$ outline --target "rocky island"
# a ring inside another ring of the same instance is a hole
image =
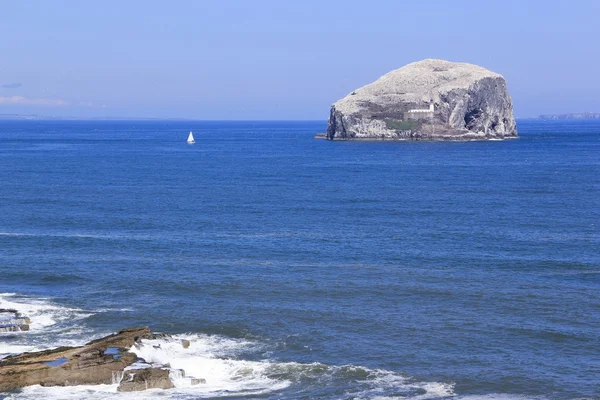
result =
[[[383,76],[374,82],[355,90],[342,99],[334,103],[331,108],[327,132],[324,137],[330,140],[362,140],[385,139],[408,140],[466,140],[516,138],[517,134],[512,103],[504,77],[477,65],[429,59],[406,65]]]

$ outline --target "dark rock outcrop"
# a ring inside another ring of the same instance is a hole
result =
[[[334,140],[362,139],[445,140],[497,139],[517,137],[512,103],[504,77],[476,65],[429,59],[407,65],[383,76],[376,81],[356,90],[332,105],[328,126],[327,139]]]
[[[169,389],[175,387],[169,376],[169,370],[158,368],[147,368],[143,369],[136,369],[125,371],[123,378],[120,383],[117,391],[122,392],[142,391],[149,389]]]
[[[0,309],[0,332],[7,332],[28,331],[31,323],[30,318],[24,316],[18,311],[14,309]]]

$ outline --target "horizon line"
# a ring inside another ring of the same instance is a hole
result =
[[[32,115],[0,114],[0,121],[162,121],[185,122],[253,122],[282,121],[315,122],[327,122],[327,119],[285,119],[281,118],[273,119],[205,119],[191,118],[169,117],[120,117],[116,116],[98,117],[78,117],[70,116],[60,117]]]
[[[329,119],[287,119],[283,118],[265,119],[260,118],[256,119],[206,119],[178,117],[133,117],[113,116],[91,117],[63,116],[52,116],[33,114],[18,114],[6,113],[0,115],[0,121],[114,121],[160,121],[183,122],[275,122],[279,121],[296,122],[327,122]],[[538,116],[514,116],[515,120],[542,120],[546,117],[553,117],[564,116],[574,114],[599,114],[594,112],[582,112],[580,113],[546,114],[542,114]],[[584,118],[573,118],[579,120]]]

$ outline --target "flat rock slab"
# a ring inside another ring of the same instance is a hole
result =
[[[10,356],[0,360],[0,392],[31,385],[54,386],[61,386],[103,384],[111,384],[115,372],[123,371],[138,360],[136,355],[127,351],[131,347],[143,339],[152,336],[151,331],[146,327],[126,329],[114,334],[79,347],[62,347],[55,349]]]

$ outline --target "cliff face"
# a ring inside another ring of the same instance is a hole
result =
[[[454,140],[493,139],[517,136],[512,104],[504,78],[500,75],[475,65],[437,60],[422,60],[405,66],[389,73],[370,84],[358,89],[332,105],[328,126],[327,138],[333,140],[356,139]]]

